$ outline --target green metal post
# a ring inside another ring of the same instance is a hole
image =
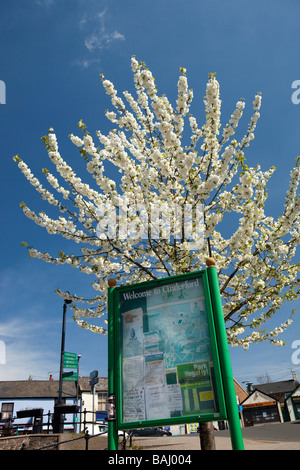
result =
[[[213,310],[215,322],[215,327],[219,351],[221,371],[223,383],[225,400],[227,412],[227,416],[229,423],[232,446],[232,450],[244,450],[243,437],[240,422],[237,403],[230,358],[226,332],[225,327],[223,312],[217,272],[215,265],[215,261],[211,258],[209,258],[206,263]]]
[[[114,382],[115,378],[114,373],[115,353],[114,346],[114,312],[113,297],[112,293],[116,283],[115,279],[110,279],[108,282],[109,286],[108,291],[108,396],[115,395],[115,387]],[[116,421],[108,421],[108,450],[118,450],[118,433],[116,427]]]

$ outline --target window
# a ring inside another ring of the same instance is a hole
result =
[[[66,398],[61,398],[61,403],[59,404],[65,405],[66,403]],[[55,402],[55,406],[57,406],[59,403],[59,401],[57,397],[54,401]]]
[[[10,418],[8,417],[13,417],[13,413],[14,403],[2,403],[1,410],[1,417],[2,421],[7,420]]]
[[[107,394],[106,392],[102,393],[98,393],[98,411],[104,411],[106,410],[106,406]]]

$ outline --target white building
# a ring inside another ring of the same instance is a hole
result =
[[[300,385],[298,385],[294,391],[286,398],[286,404],[289,414],[290,419],[291,421],[295,421],[300,419]]]

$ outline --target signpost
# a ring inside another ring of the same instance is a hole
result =
[[[63,381],[78,381],[78,370],[79,366],[78,355],[75,353],[64,352],[63,355],[63,369],[73,369],[73,371],[68,371],[62,372],[62,377]]]
[[[63,364],[64,368],[70,368],[77,369],[78,367],[78,357],[76,353],[74,353],[64,352],[64,357]]]
[[[62,377],[63,375],[63,380],[66,381],[78,381],[78,373],[76,373],[72,371],[68,372],[63,372]]]
[[[98,383],[99,380],[98,375],[98,370],[95,370],[90,373],[90,382],[89,382],[92,389],[96,383]]]
[[[239,449],[243,446],[240,427],[234,387],[230,363],[227,356],[228,348],[216,272],[209,272],[216,268],[212,266],[205,270],[129,286],[114,287],[111,282],[109,290],[109,322],[109,396],[115,400],[115,416],[109,421],[108,444],[110,451],[117,448],[117,430],[211,421],[228,419],[233,434],[232,439],[233,448]]]

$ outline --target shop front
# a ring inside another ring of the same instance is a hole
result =
[[[257,424],[278,422],[282,422],[283,420],[279,402],[257,390],[254,390],[253,392],[242,404],[244,423],[245,426],[252,426]]]
[[[257,424],[272,422],[281,422],[280,417],[276,402],[267,402],[259,406],[257,405],[250,405],[243,407],[244,422],[245,426],[251,426]]]

